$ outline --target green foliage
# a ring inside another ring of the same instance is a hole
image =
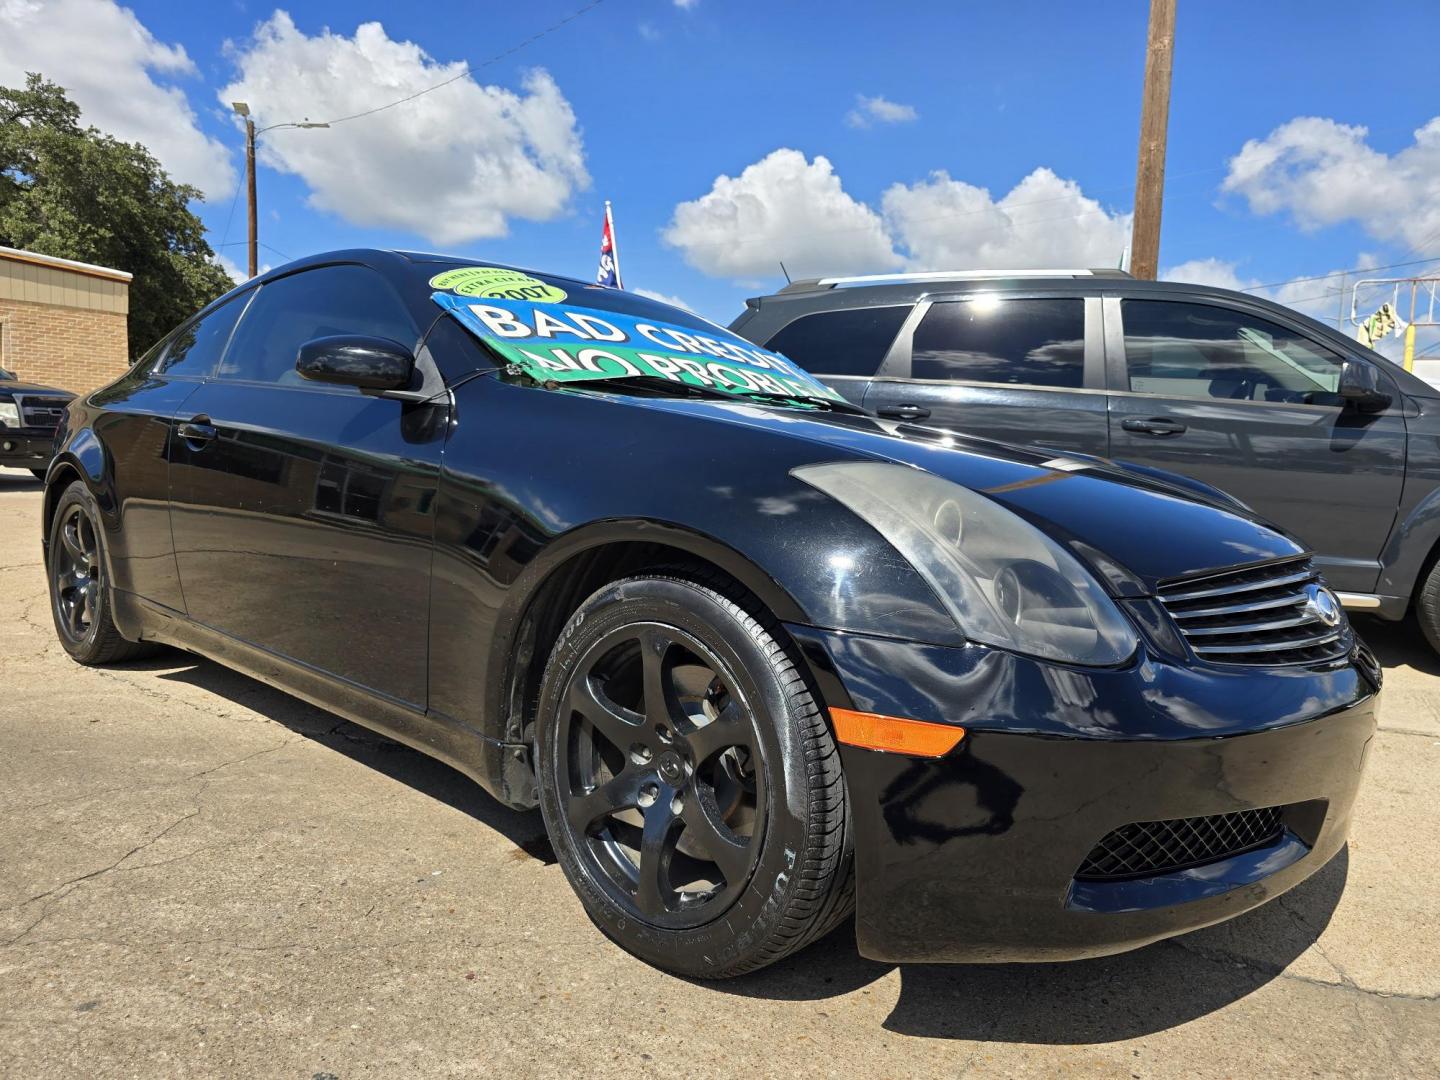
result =
[[[0,87],[0,245],[126,270],[134,275],[130,286],[128,330],[132,356],[138,356],[185,317],[234,286],[204,238],[204,227],[188,205],[203,196],[192,186],[173,183],[152,155],[140,144],[125,143],[79,123],[79,110],[62,88],[32,72],[22,90]]]

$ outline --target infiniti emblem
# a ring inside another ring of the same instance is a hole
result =
[[[1341,622],[1342,609],[1335,595],[1326,587],[1313,583],[1306,588],[1306,612],[1327,627],[1335,627]]]

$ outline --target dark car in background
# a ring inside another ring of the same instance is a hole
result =
[[[101,665],[164,642],[213,658],[453,764],[513,808],[540,808],[561,867],[596,925],[630,952],[672,972],[720,978],[764,966],[808,944],[856,911],[860,950],[882,960],[1051,960],[1111,953],[1228,918],[1281,894],[1324,865],[1344,845],[1380,687],[1379,671],[1301,547],[1242,511],[1191,498],[1183,488],[1097,462],[877,422],[787,362],[683,310],[563,277],[428,255],[363,250],[316,256],[263,274],[216,301],[158,344],[124,377],[72,404],[44,496],[43,531],[54,619],[61,644],[80,663]]]
[[[28,469],[39,479],[43,479],[54,450],[56,432],[64,410],[74,396],[66,391],[25,382],[9,370],[0,367],[0,467]]]
[[[1330,327],[1266,299],[1216,288],[1139,280],[1114,270],[1038,271],[999,273],[937,273],[798,281],[773,295],[752,299],[730,329],[790,358],[881,418],[923,424],[1014,443],[1084,453],[1192,477],[1232,495],[1312,548],[1318,567],[1347,607],[1397,621],[1413,610],[1432,647],[1440,642],[1440,391]]]

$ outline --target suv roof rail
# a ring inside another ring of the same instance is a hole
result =
[[[1131,279],[1132,275],[1125,271],[1111,268],[1065,269],[1033,269],[996,271],[964,270],[920,272],[802,279],[790,283],[780,290],[780,294],[817,291],[839,287],[852,287],[936,281],[954,281],[986,279],[1047,278],[1076,278],[1091,277]]]

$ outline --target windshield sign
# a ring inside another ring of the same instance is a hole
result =
[[[437,291],[432,298],[509,362],[537,381],[576,382],[649,376],[687,385],[726,391],[741,397],[756,393],[840,400],[840,396],[785,358],[719,330],[709,336],[677,324],[611,311],[491,295],[483,299]]]

